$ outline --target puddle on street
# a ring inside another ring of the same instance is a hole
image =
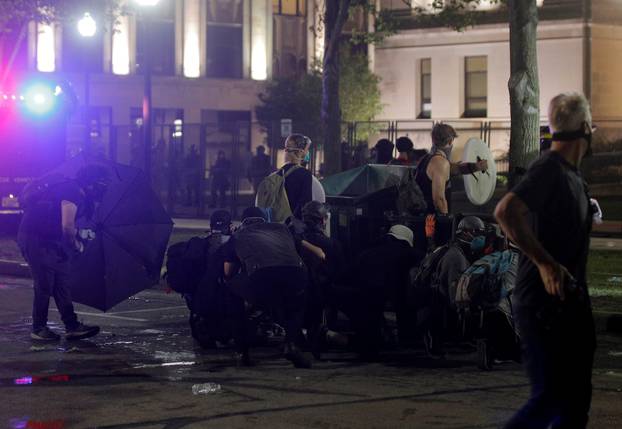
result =
[[[70,376],[65,374],[58,374],[60,375],[40,376],[27,376],[15,379],[14,382],[15,385],[30,385],[43,382],[61,382],[61,383],[70,381]]]

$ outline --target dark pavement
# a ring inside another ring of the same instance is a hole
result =
[[[105,313],[78,306],[79,315],[85,322],[100,324],[103,333],[93,339],[73,343],[37,344],[28,339],[32,291],[29,279],[0,277],[0,415],[0,428],[91,428],[180,429],[220,427],[234,428],[257,427],[286,428],[498,428],[527,397],[528,385],[520,366],[515,363],[500,364],[490,373],[476,369],[474,354],[469,350],[452,348],[446,362],[429,361],[419,349],[387,352],[383,363],[360,363],[351,354],[335,352],[309,370],[297,370],[281,359],[277,346],[258,349],[254,354],[260,364],[252,368],[235,368],[230,350],[204,351],[195,346],[189,334],[185,304],[179,296],[154,289],[146,291]],[[601,332],[594,373],[594,397],[591,428],[617,428],[622,426],[622,338]],[[209,382],[221,384],[222,392],[193,396],[192,385]],[[60,329],[58,313],[51,311],[52,327]]]

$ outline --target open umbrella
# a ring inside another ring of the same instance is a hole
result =
[[[141,170],[104,160],[90,158],[84,155],[77,155],[49,174],[71,178],[75,178],[77,172],[86,165],[95,164],[105,167],[108,171],[107,189],[102,200],[91,219],[78,219],[78,226],[95,230],[95,238],[87,244],[85,251],[75,258],[69,280],[73,301],[105,311],[133,295],[157,283],[160,277],[160,272],[173,224],[172,220],[163,207]]]

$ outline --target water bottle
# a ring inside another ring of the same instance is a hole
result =
[[[197,384],[193,385],[192,388],[193,395],[209,394],[213,393],[217,393],[221,392],[221,385],[216,383],[208,382],[210,383]]]

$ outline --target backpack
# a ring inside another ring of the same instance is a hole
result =
[[[423,307],[429,303],[438,287],[438,269],[440,261],[451,247],[447,244],[437,248],[433,251],[427,254],[420,264],[420,265],[412,269],[410,273],[410,285],[409,300],[417,307]]]
[[[259,269],[271,267],[305,267],[296,249],[294,239],[288,229],[284,224],[274,223],[257,223],[243,227],[234,234],[234,243],[235,251],[242,264],[248,276],[250,276]]]
[[[210,245],[214,240],[212,236],[206,238],[194,237],[189,240],[171,245],[167,251],[166,274],[166,280],[169,287],[180,294],[190,294],[194,293],[208,267],[210,253],[209,249],[217,246]]]
[[[416,169],[408,168],[408,172],[401,179],[397,186],[397,192],[396,207],[400,215],[414,215],[424,213],[427,209],[427,204],[425,198],[421,189],[416,181]]]
[[[35,179],[25,185],[20,194],[19,200],[22,207],[27,208],[33,207],[36,204],[45,200],[46,195],[54,186],[72,181],[60,174],[53,174],[42,178]]]
[[[502,301],[510,295],[514,287],[518,264],[518,254],[509,250],[505,250],[487,255],[473,263],[462,275],[457,286],[455,301],[456,309],[463,310],[475,309],[480,310],[489,310],[496,309]]]
[[[266,209],[270,209],[270,221],[275,222],[283,222],[292,215],[292,211],[285,187],[285,180],[291,173],[303,167],[298,165],[294,165],[286,172],[282,169],[272,173],[263,179],[260,183],[257,190],[257,206]]]

